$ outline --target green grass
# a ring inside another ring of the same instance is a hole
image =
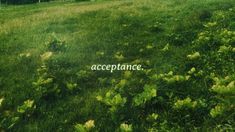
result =
[[[55,2],[29,5],[13,6],[0,7],[0,98],[4,97],[3,107],[0,107],[1,114],[5,115],[9,112],[10,117],[17,114],[17,107],[23,104],[24,100],[36,98],[37,93],[32,83],[36,81],[38,77],[37,70],[43,63],[40,56],[48,50],[45,45],[50,39],[53,33],[67,44],[67,50],[57,53],[53,53],[53,56],[47,64],[52,75],[56,77],[58,83],[62,90],[58,95],[53,93],[45,97],[39,99],[35,99],[36,104],[36,108],[30,116],[23,115],[17,123],[9,130],[16,131],[74,131],[74,125],[78,123],[83,123],[91,119],[95,120],[95,127],[97,131],[112,131],[118,127],[120,123],[125,121],[133,123],[135,131],[143,131],[151,125],[143,121],[138,117],[134,118],[136,113],[142,113],[144,115],[153,111],[157,111],[162,119],[158,122],[164,122],[163,119],[169,121],[165,129],[185,131],[196,128],[203,130],[210,127],[214,128],[217,124],[223,124],[224,122],[209,120],[208,112],[209,107],[203,111],[196,111],[189,119],[178,113],[171,113],[170,107],[159,102],[153,105],[149,104],[145,107],[132,111],[127,109],[124,114],[122,112],[116,121],[107,114],[107,107],[97,101],[96,96],[103,95],[112,88],[111,79],[122,80],[123,71],[116,71],[112,74],[107,71],[103,71],[93,72],[89,70],[90,66],[97,63],[104,64],[129,63],[139,59],[146,70],[150,69],[156,73],[166,73],[173,71],[178,74],[183,74],[190,68],[186,56],[194,50],[192,43],[197,37],[198,33],[204,30],[204,24],[211,21],[215,12],[228,12],[229,8],[235,10],[233,0],[125,0],[123,1],[89,2],[76,3],[72,2]],[[202,98],[210,100],[211,94],[205,86],[202,80],[191,86],[187,84],[178,85],[174,86],[174,90],[164,84],[158,84],[160,87],[159,95],[166,100],[165,93],[170,90],[176,93],[176,98],[192,97],[193,99]],[[230,18],[226,18],[227,25],[224,27],[234,30],[235,28],[234,10]],[[148,83],[148,76],[144,76],[142,72],[137,71],[133,73],[136,80],[144,80],[143,82]],[[73,91],[64,90],[66,82],[77,82],[78,88]],[[126,91],[133,92],[141,92],[136,88],[144,86],[139,82],[130,86]],[[115,60],[114,55],[118,51],[122,53],[125,58],[121,61]],[[144,48],[150,43],[154,48],[140,54],[139,50]],[[160,50],[168,43],[170,44],[170,50],[166,53]],[[83,70],[87,72],[88,77],[78,77]],[[19,56],[23,53],[29,53],[30,57],[23,58]],[[95,52],[104,52],[104,56],[99,58]],[[234,64],[233,60],[228,65],[232,71]],[[99,82],[98,78],[108,80],[103,83]],[[0,129],[8,129],[3,124]],[[145,61],[150,60],[150,65]],[[209,80],[207,85],[212,85]],[[228,72],[221,72],[226,75]],[[232,121],[233,129],[235,124]],[[196,116],[204,116],[200,118]],[[178,120],[182,117],[182,121]]]

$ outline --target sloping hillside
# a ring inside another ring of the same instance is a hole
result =
[[[234,0],[118,0],[101,2],[56,2],[15,6],[1,6],[0,12],[0,131],[76,131],[80,132],[93,131],[141,131],[234,131],[235,127],[235,101],[235,4]],[[99,70],[93,71],[91,67],[98,64],[103,65],[140,65],[144,69],[131,71],[127,70]]]

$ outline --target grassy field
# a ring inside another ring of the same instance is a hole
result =
[[[235,101],[235,9],[235,0],[125,0],[121,1],[85,2],[54,2],[30,5],[10,6],[0,6],[0,131],[105,131],[109,132],[116,131],[235,131]],[[89,68],[94,64],[119,64],[141,64],[144,69],[143,71],[115,71],[111,73],[107,71],[93,71]]]

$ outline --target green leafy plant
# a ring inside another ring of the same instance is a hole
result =
[[[94,120],[89,120],[83,124],[79,124],[79,123],[74,126],[76,132],[88,132],[92,130],[95,126],[95,124]]]
[[[223,114],[226,109],[226,107],[222,104],[217,104],[212,110],[211,108],[210,115],[214,118],[218,116]]]
[[[157,87],[154,85],[145,85],[144,87],[144,91],[142,93],[138,94],[133,98],[133,102],[134,106],[139,106],[144,104],[148,101],[152,99],[154,97],[156,97],[157,93]]]
[[[57,37],[55,33],[54,33],[51,35],[51,39],[46,45],[49,51],[55,52],[59,52],[64,51],[67,47],[68,46],[64,43],[66,42],[62,40]]]
[[[34,106],[34,101],[32,100],[27,100],[25,101],[24,101],[23,105],[22,105],[17,108],[17,112],[22,113],[24,113],[30,110],[32,110],[36,108],[35,104]]]
[[[123,132],[132,132],[133,131],[132,126],[131,124],[122,123],[120,126],[120,131]]]
[[[109,106],[110,106],[110,110],[111,112],[115,112],[119,107],[123,107],[125,105],[126,101],[127,101],[125,97],[123,97],[119,94],[116,93],[112,91],[110,91],[106,93],[105,96],[106,97],[98,96],[96,97],[98,101],[100,101]]]
[[[196,101],[192,101],[191,98],[187,97],[186,99],[181,100],[177,100],[174,104],[173,108],[176,109],[189,108],[190,109],[191,108],[195,108],[196,107],[198,103]]]

